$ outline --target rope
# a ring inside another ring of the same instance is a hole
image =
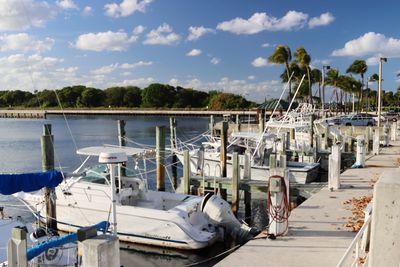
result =
[[[282,191],[283,195],[281,201],[273,206],[271,197],[270,190],[268,190],[267,197],[267,212],[269,216],[272,220],[269,222],[268,229],[272,222],[275,222],[279,224],[285,223],[285,229],[282,231],[276,234],[276,236],[280,236],[285,234],[287,232],[288,228],[288,219],[290,215],[289,208],[288,197],[287,192],[287,188],[284,177],[278,175],[274,175],[268,178],[268,189],[272,188],[270,186],[271,178],[278,179],[280,179],[282,186]]]

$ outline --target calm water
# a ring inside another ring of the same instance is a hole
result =
[[[41,171],[41,155],[40,140],[43,124],[48,123],[52,124],[52,130],[55,142],[55,163],[56,167],[62,166],[64,171],[72,171],[79,166],[82,160],[76,155],[75,143],[78,148],[97,145],[118,143],[116,117],[96,117],[92,116],[84,117],[68,117],[66,122],[63,117],[54,116],[44,120],[0,119],[0,172],[4,173]],[[144,246],[133,245],[128,249],[121,249],[121,264],[131,267],[134,261],[135,266],[183,266],[209,258],[227,249],[231,244],[219,244],[195,253],[190,253],[165,249],[156,249]],[[138,143],[150,145],[155,145],[155,126],[166,126],[166,140],[169,140],[169,119],[165,117],[118,117],[126,121],[126,136]],[[18,225],[30,224],[34,219],[25,208],[21,207],[19,202],[9,197],[0,196],[0,206],[6,206],[5,211],[6,217],[11,216],[13,220],[8,219],[0,220],[0,262],[6,259],[6,252],[5,248],[13,226]],[[177,134],[180,139],[185,140],[206,132],[208,120],[204,118],[177,118],[178,125]],[[154,179],[150,178],[149,185],[154,188]],[[166,186],[170,188],[170,183],[166,178]],[[69,125],[72,135],[71,135],[67,125]],[[19,216],[18,220],[14,219]]]

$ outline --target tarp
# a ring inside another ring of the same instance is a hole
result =
[[[10,195],[21,191],[25,192],[29,192],[36,191],[44,187],[53,188],[57,186],[62,182],[63,178],[62,173],[53,169],[52,171],[32,173],[14,174],[0,174],[0,194],[6,195]]]

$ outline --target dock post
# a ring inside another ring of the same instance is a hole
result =
[[[379,155],[380,139],[380,128],[376,128],[374,133],[373,140],[373,154],[375,155]]]
[[[170,143],[172,151],[171,167],[172,177],[172,188],[175,190],[177,187],[178,186],[177,181],[177,156],[175,152],[173,151],[177,148],[176,145],[176,131],[177,123],[175,118],[174,117],[170,117]]]
[[[290,206],[289,194],[290,190],[289,188],[290,184],[289,181],[288,170],[284,168],[275,168],[270,166],[270,173],[268,179],[268,189],[269,195],[268,204],[269,210],[268,208],[269,222],[268,233],[277,236],[283,236],[287,234],[289,227],[288,217]],[[288,203],[288,206],[287,206],[282,203]]]
[[[227,177],[227,138],[228,132],[227,134],[228,128],[228,122],[224,121],[222,122],[221,141],[220,157],[221,169],[222,177]]]
[[[156,182],[157,190],[160,191],[165,191],[165,127],[163,126],[157,126],[156,129],[156,177]]]
[[[118,136],[119,146],[121,147],[126,146],[126,142],[125,137],[126,133],[125,128],[125,121],[123,120],[118,120]],[[126,164],[125,162],[121,164],[123,166],[119,168],[121,169],[119,170],[122,176],[126,176]]]
[[[329,156],[328,177],[328,188],[331,189],[339,189],[340,187],[340,181],[341,161],[341,155],[340,146],[338,145],[333,145],[332,148],[331,153]]]
[[[236,130],[238,133],[241,129],[241,125],[240,118],[239,114],[236,114]]]
[[[6,266],[13,267],[26,267],[27,265],[27,248],[26,231],[23,229],[17,228],[13,228],[12,231],[12,236],[7,245],[7,255],[8,265]]]
[[[399,181],[400,172],[398,168],[397,169],[385,171],[383,173],[374,187],[373,197],[374,196],[372,212],[370,248],[368,266],[398,266],[400,259],[400,242],[398,242],[400,238],[400,204],[399,200],[400,190],[400,179]]]
[[[392,122],[391,129],[391,141],[396,141],[397,137],[397,124],[396,122]]]
[[[249,190],[245,190],[244,193],[245,214],[245,222],[249,224],[251,223],[252,216],[251,209],[251,197],[252,199],[251,193],[251,189],[249,186]],[[250,181],[251,179],[251,153],[246,152],[244,156],[244,167],[243,180],[246,181]]]
[[[183,152],[184,157],[183,176],[183,194],[187,194],[186,195],[190,194],[190,177],[191,173],[190,168],[190,157],[188,149]]]
[[[213,136],[214,136],[214,122],[215,124],[214,120],[214,116],[212,115],[210,115],[210,120],[209,125],[210,135]]]
[[[259,132],[262,133],[264,132],[265,124],[265,120],[262,112],[261,112],[257,115],[259,115],[258,119],[259,123]]]
[[[385,124],[383,127],[383,146],[385,147],[389,146],[389,128],[388,124]]]
[[[232,212],[236,217],[239,209],[239,184],[240,174],[239,157],[237,152],[234,152],[232,156],[232,184],[231,191],[232,189],[231,196],[231,204]]]
[[[113,235],[101,235],[93,238],[87,239],[81,242],[78,242],[79,251],[83,252],[82,253],[82,266],[101,267],[120,267],[120,257],[119,240],[117,236]]]
[[[370,148],[369,146],[370,142],[370,131],[368,127],[366,128],[365,129],[365,154],[369,154]]]
[[[54,170],[54,137],[52,134],[52,129],[51,124],[43,124],[43,134],[41,138],[41,146],[42,166],[42,170],[45,171]],[[47,186],[44,190],[45,199],[46,207],[46,223],[47,227],[57,231],[56,201],[55,189],[47,188]]]
[[[310,147],[314,147],[314,123],[316,116],[315,114],[311,114],[310,130]]]
[[[365,163],[365,140],[363,135],[359,135],[358,137],[357,135],[357,144],[356,161],[355,166],[358,167],[364,167]]]

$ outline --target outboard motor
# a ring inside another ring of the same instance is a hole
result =
[[[226,201],[215,195],[208,193],[204,198],[201,204],[201,211],[208,216],[211,221],[217,226],[221,226],[226,228],[232,235],[237,237],[241,240],[247,240],[253,237],[254,229],[238,221],[232,212],[230,205]]]

